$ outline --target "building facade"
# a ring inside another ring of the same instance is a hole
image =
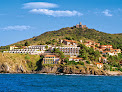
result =
[[[62,42],[60,43],[62,43],[68,46],[77,46],[77,42],[73,40],[69,40],[65,39],[60,41]]]
[[[60,62],[60,58],[59,58],[55,55],[45,55],[43,59],[43,63],[41,64],[59,64]]]
[[[80,47],[70,46],[66,46],[68,47],[52,47],[51,50],[54,50],[54,48],[57,48],[64,53],[64,55],[74,56],[78,56],[79,54]]]
[[[102,45],[99,47],[103,50],[108,49],[109,50],[113,49],[112,46],[113,45]]]
[[[83,28],[81,29],[86,28],[87,28],[86,25],[82,25],[81,21],[79,24],[76,24],[76,28]]]

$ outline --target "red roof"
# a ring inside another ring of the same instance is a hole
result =
[[[55,57],[57,55],[46,55],[43,57]]]
[[[103,63],[97,63],[95,64],[99,64],[103,65]]]

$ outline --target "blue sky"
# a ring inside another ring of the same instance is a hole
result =
[[[108,33],[122,33],[121,24],[122,26],[122,0],[0,0],[0,46],[4,46],[7,45],[23,40],[30,38],[34,36],[37,36],[47,31],[50,31],[57,30],[64,27],[70,27],[80,22],[80,21],[84,24],[88,26],[89,28],[93,28],[100,31]]]

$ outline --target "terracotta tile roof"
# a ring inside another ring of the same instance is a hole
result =
[[[100,45],[103,46],[113,46],[111,45]]]
[[[95,64],[99,64],[103,65],[103,63],[97,63]]]
[[[56,55],[46,55],[43,57],[56,57]]]

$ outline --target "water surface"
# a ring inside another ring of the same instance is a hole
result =
[[[91,76],[73,75],[54,75],[36,74],[0,74],[0,92],[2,91],[5,92],[39,92],[73,92],[122,92],[122,76]]]

